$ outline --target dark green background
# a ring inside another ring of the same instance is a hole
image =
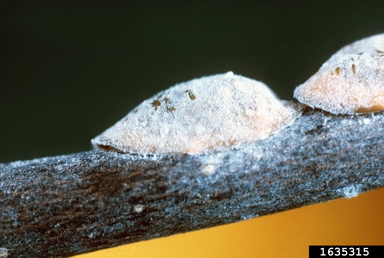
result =
[[[91,148],[90,139],[112,125],[143,100],[176,83],[207,75],[231,71],[265,82],[283,99],[292,99],[293,89],[315,73],[322,63],[341,47],[363,37],[384,32],[384,1],[250,1],[238,3],[225,1],[183,1],[175,2],[153,1],[29,1],[0,1],[0,162],[4,162],[83,151]]]

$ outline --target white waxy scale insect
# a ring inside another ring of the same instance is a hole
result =
[[[355,42],[342,48],[323,64],[317,73],[310,78],[303,84],[297,87],[294,92],[294,97],[303,103],[313,108],[319,108],[335,114],[351,114],[358,113],[375,112],[384,110],[384,34],[379,34]]]
[[[91,141],[95,149],[113,150],[125,153],[154,154],[177,153],[187,153],[192,154],[219,150],[223,148],[230,147],[261,140],[273,133],[291,124],[301,113],[293,103],[279,100],[267,86],[261,82],[229,73],[209,76],[178,84],[157,94],[151,98],[144,101],[113,126]]]

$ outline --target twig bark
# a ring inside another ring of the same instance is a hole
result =
[[[261,141],[240,149],[204,155],[142,156],[95,151],[9,163],[0,165],[0,248],[11,257],[64,257],[100,249],[229,223],[342,197],[350,197],[364,191],[384,186],[384,113],[370,114],[355,116],[337,116],[317,110],[304,110],[304,114],[291,126]]]

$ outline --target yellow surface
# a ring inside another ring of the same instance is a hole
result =
[[[165,257],[217,257],[221,258],[232,257],[252,258],[257,257],[308,257],[308,245],[315,244],[334,245],[338,244],[353,245],[384,245],[384,188],[361,194],[357,197],[349,199],[342,198],[330,202],[312,205],[284,212],[245,221],[198,231],[116,247],[82,255],[74,256],[78,258],[117,257],[154,257],[158,258]]]

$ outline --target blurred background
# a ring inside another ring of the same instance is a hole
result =
[[[145,99],[177,83],[207,75],[230,71],[264,82],[275,91],[280,98],[291,100],[294,88],[308,79],[339,48],[361,38],[384,32],[384,1],[378,1],[284,1],[189,1],[28,1],[2,0],[0,4],[0,163],[85,151],[91,148],[90,139],[112,125]],[[384,244],[384,189],[379,189],[349,200],[343,199],[229,225],[115,248],[90,254],[86,257],[167,257],[171,255],[179,257],[257,257],[306,257],[309,244]]]

